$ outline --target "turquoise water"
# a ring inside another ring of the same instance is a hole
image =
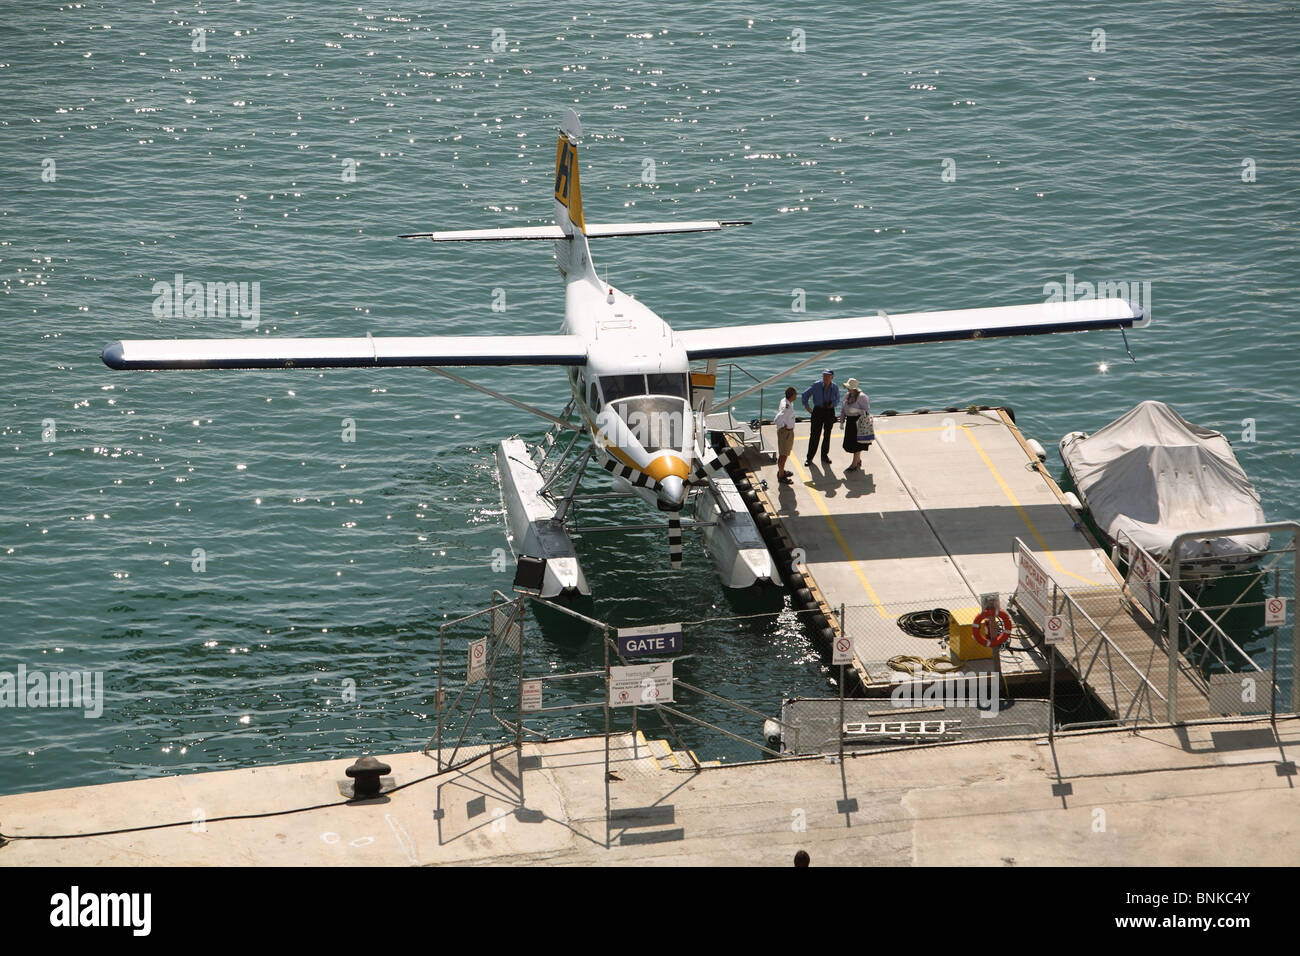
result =
[[[1050,448],[1066,430],[1095,428],[1150,397],[1230,436],[1272,519],[1300,516],[1296,211],[1300,194],[1297,22],[1294,3],[985,4],[752,4],[442,5],[442,10],[287,2],[188,6],[84,3],[0,12],[0,328],[3,332],[0,559],[5,625],[0,668],[104,670],[107,702],[98,720],[60,709],[0,714],[0,792],[418,747],[431,733],[439,622],[479,607],[511,578],[491,565],[505,539],[492,453],[499,437],[541,435],[539,421],[419,370],[128,374],[105,369],[98,350],[117,337],[553,332],[562,320],[560,285],[546,243],[435,247],[395,240],[397,232],[549,222],[557,117],[571,104],[583,113],[583,196],[589,219],[749,218],[755,225],[713,236],[605,240],[594,255],[611,280],[681,328],[789,318],[794,289],[806,290],[807,318],[1041,301],[1048,282],[1149,281],[1155,325],[1130,335],[1136,365],[1113,334],[860,351],[836,357],[838,376],[861,378],[876,409],[992,402],[1014,406],[1023,429]],[[688,538],[686,575],[667,570],[661,535],[634,532],[584,543],[597,617],[626,625],[773,610],[727,594]],[[830,683],[808,638],[787,616],[700,628],[686,667],[692,681],[771,713],[783,694],[821,693]],[[260,328],[245,333],[236,318],[156,318],[154,284],[180,273],[202,281],[259,282]],[[529,671],[586,669],[599,653],[583,630],[530,628]],[[558,370],[505,369],[470,374],[525,401],[556,407],[565,386]],[[702,756],[750,757],[744,746],[701,733]],[[755,718],[702,708],[735,731],[757,737]],[[554,733],[596,728],[591,715],[549,720]],[[754,374],[779,372],[776,359],[746,363]]]

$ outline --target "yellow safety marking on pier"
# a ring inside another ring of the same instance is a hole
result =
[[[1011,503],[1016,509],[1033,537],[1052,564],[1062,573],[1096,587],[1100,585],[1096,582],[1069,571],[1061,565],[1028,514],[1018,501],[1011,489],[995,467],[994,463],[976,439],[969,427],[963,425],[963,430],[993,476],[996,480]]]
[[[886,613],[878,596],[870,584],[848,543],[831,514],[822,497],[812,484],[812,480],[799,463],[796,456],[791,455],[791,459],[800,479],[808,490],[815,503],[825,519],[833,534],[847,558],[851,566],[881,617],[887,620],[892,620],[891,616]],[[840,625],[842,631],[845,625],[841,620]]]

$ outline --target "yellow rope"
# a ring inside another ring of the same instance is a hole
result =
[[[910,674],[918,673],[916,668],[923,672],[942,673],[949,673],[959,670],[962,666],[961,662],[950,657],[943,657],[925,658],[913,655],[899,655],[892,658],[887,662],[889,667],[894,670]]]

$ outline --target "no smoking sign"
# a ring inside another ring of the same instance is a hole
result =
[[[1286,598],[1269,598],[1265,602],[1265,627],[1281,627],[1285,625],[1286,617]]]
[[[845,636],[837,636],[832,643],[832,665],[843,665],[852,663],[852,649],[851,640]]]
[[[1066,621],[1062,615],[1048,615],[1044,620],[1044,645],[1053,646],[1063,643],[1066,631]]]

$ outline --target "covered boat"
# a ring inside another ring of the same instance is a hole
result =
[[[1095,433],[1072,432],[1062,438],[1058,447],[1082,503],[1112,546],[1116,541],[1136,543],[1161,562],[1168,562],[1174,539],[1179,533],[1256,525],[1266,522],[1259,496],[1235,457],[1227,439],[1221,433],[1189,423],[1166,404],[1147,400]],[[1256,561],[1268,549],[1269,537],[1267,533],[1191,540],[1185,544],[1181,557],[1190,572],[1211,573]]]

